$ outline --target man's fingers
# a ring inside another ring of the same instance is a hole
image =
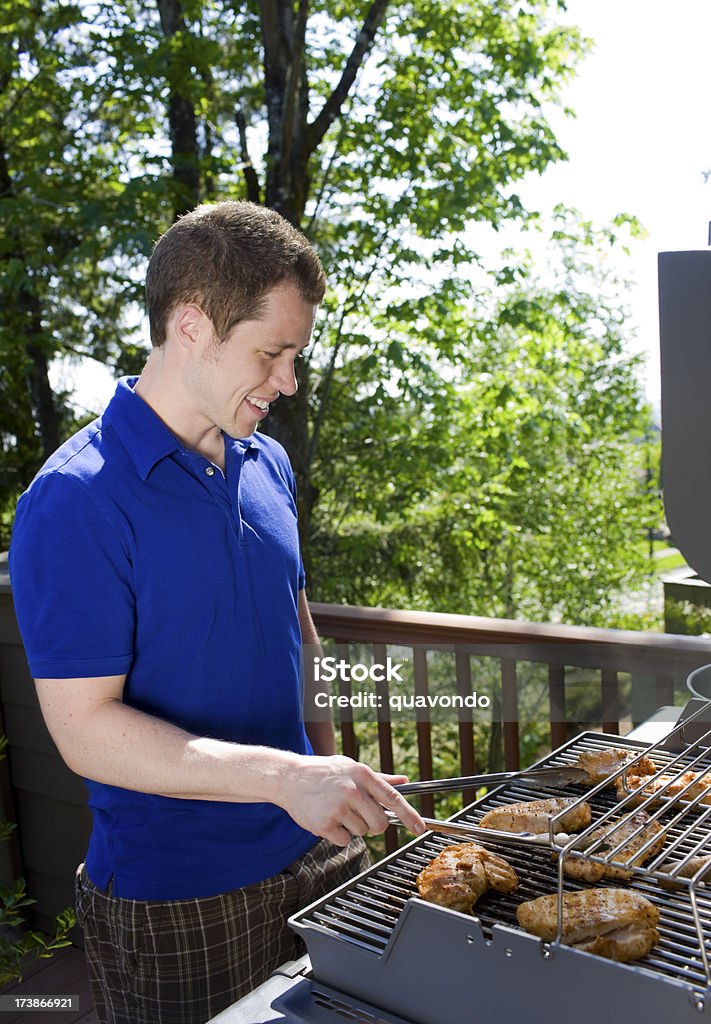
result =
[[[380,801],[367,792],[360,790],[354,796],[351,806],[365,823],[366,831],[361,834],[378,835],[385,831],[390,823],[387,818]]]
[[[347,814],[345,814],[341,823],[344,828],[353,836],[362,836],[373,833],[375,833],[370,821],[360,813],[360,809],[356,809],[350,808]]]
[[[373,785],[369,792],[384,807],[394,812],[405,827],[415,835],[420,835],[427,831],[427,827],[419,814],[400,793],[393,789],[384,776],[373,773]]]
[[[323,837],[335,845],[342,847],[348,846],[353,836],[353,834],[346,828],[342,826],[335,826],[326,832],[325,832]]]

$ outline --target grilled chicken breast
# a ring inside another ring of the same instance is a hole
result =
[[[615,855],[615,860],[638,866],[655,856],[661,849],[665,840],[664,830],[657,821],[652,821],[646,811],[640,811],[627,815],[616,822],[608,823],[592,832],[586,839],[586,846],[590,846],[599,839],[609,838],[593,851],[594,855],[602,857],[626,840],[625,845]],[[566,856],[564,863],[564,873],[570,878],[590,883],[596,883],[603,879],[626,881],[632,879],[633,873],[623,868],[598,863],[588,859]],[[641,854],[634,856],[646,842],[654,838],[654,842]],[[639,828],[643,830],[637,835],[633,835]]]
[[[419,873],[416,879],[418,893],[424,900],[465,913],[470,913],[477,900],[490,888],[503,893],[511,893],[520,884],[516,872],[506,860],[473,843],[464,843],[447,847]]]
[[[632,762],[638,755],[631,751],[613,747],[609,747],[601,750],[583,752],[579,755],[577,765],[589,775],[592,783],[596,784],[603,781],[627,764]],[[646,754],[634,766],[635,775],[647,775],[654,774],[657,769],[652,760]]]
[[[659,934],[656,929],[644,924],[631,924],[625,927],[605,935],[601,935],[587,941],[574,944],[576,948],[610,959],[625,963],[640,959],[649,954],[654,946],[659,940]]]
[[[660,885],[667,890],[676,890],[686,888],[675,879],[679,877],[686,878],[690,878],[696,874],[702,868],[707,867],[699,879],[707,884],[711,879],[711,855],[698,855],[693,857],[685,864],[674,878],[660,880]],[[674,866],[674,862],[666,862],[662,867],[665,870],[670,870]]]
[[[591,821],[591,810],[589,804],[583,802],[572,808],[578,802],[576,798],[568,798],[558,797],[504,805],[491,810],[485,814],[479,823],[480,827],[515,833],[527,832],[534,834],[548,833],[550,817],[572,807],[555,825],[555,832],[574,832],[589,825]]]
[[[683,803],[701,796],[700,803],[704,805],[711,804],[711,775],[690,770],[682,773],[665,773],[651,779],[648,775],[629,772],[626,778],[626,790],[622,775],[616,782],[617,797],[621,800],[628,796],[627,788],[637,796],[626,806],[635,806],[648,797],[657,794],[670,782],[662,794],[663,799],[677,796],[687,785],[692,784],[684,797]]]
[[[564,943],[607,958],[627,962],[646,956],[660,938],[656,928],[660,912],[645,898],[635,891],[610,888],[584,890],[563,895],[563,926],[562,939]],[[526,930],[548,941],[554,940],[557,933],[557,892],[521,904],[517,910],[517,920]]]

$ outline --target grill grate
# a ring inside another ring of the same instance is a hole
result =
[[[367,872],[299,916],[302,924],[311,924],[361,950],[382,956],[385,952],[409,897],[417,895],[415,877],[443,848],[459,841],[443,835],[429,834]],[[647,958],[636,962],[635,967],[659,976],[674,979],[699,991],[707,988],[708,979],[693,910],[694,902],[700,928],[707,940],[711,933],[711,891],[699,884],[690,892],[688,881],[680,891],[668,892],[659,886],[659,876],[637,867],[632,881],[623,885],[637,890],[659,908],[661,916],[659,925],[660,941]],[[486,940],[491,938],[493,925],[502,924],[518,928],[515,911],[520,903],[558,890],[558,866],[549,846],[490,841],[486,847],[504,856],[517,872],[521,884],[513,894],[487,893],[476,904],[475,913]],[[674,859],[711,845],[707,819],[708,809],[682,808],[678,804],[661,809],[647,808],[669,832],[665,850],[675,842]],[[528,788],[524,782],[517,781],[498,788],[452,819],[475,826],[485,812],[496,806],[561,794],[559,789]],[[613,746],[639,753],[648,749],[617,738],[586,733],[546,759],[546,764],[573,764],[580,753]],[[600,818],[618,804],[614,788],[591,794],[585,787],[569,786],[565,793],[589,801],[593,812],[593,829]],[[652,756],[659,769],[673,763],[675,755],[653,747]],[[703,770],[710,764],[706,756],[695,749],[695,771]],[[566,878],[565,889],[572,892],[590,887]],[[680,771],[691,758],[691,752],[672,768]],[[596,884],[619,887],[621,883],[610,881]],[[664,855],[659,855],[654,863],[659,867]]]

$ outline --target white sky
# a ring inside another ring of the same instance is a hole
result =
[[[656,404],[660,394],[657,289],[657,253],[663,251],[706,248],[711,208],[711,181],[705,185],[702,172],[711,168],[711,84],[708,71],[711,41],[711,0],[568,0],[565,21],[575,24],[596,43],[594,50],[581,65],[578,76],[564,92],[565,104],[575,110],[576,118],[556,118],[554,123],[560,143],[569,155],[569,163],[555,165],[520,193],[530,203],[551,207],[558,201],[578,208],[585,217],[604,224],[621,211],[637,215],[647,230],[648,238],[632,243],[630,261],[620,257],[622,266],[637,284],[624,298],[632,313],[630,327],[637,329],[637,338],[630,341],[630,350],[647,353],[646,395]]]
[[[575,111],[576,119],[556,116],[553,122],[560,142],[571,158],[519,190],[526,203],[544,210],[559,202],[578,208],[584,216],[602,225],[621,211],[637,215],[649,233],[645,240],[632,243],[632,260],[620,258],[622,267],[637,286],[623,297],[631,310],[630,329],[638,332],[629,349],[647,353],[645,388],[649,398],[656,404],[660,393],[659,372],[656,259],[659,251],[706,248],[711,217],[711,182],[704,184],[703,171],[711,168],[711,91],[708,68],[711,53],[711,0],[569,0],[565,19],[596,41],[593,53],[582,63],[577,79],[564,91],[564,103]],[[79,369],[59,365],[53,369],[53,382],[74,380],[79,404],[99,412],[115,388],[107,372],[91,362]]]

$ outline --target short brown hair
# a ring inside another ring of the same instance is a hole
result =
[[[146,280],[146,294],[152,344],[157,347],[165,341],[169,314],[181,303],[196,303],[212,321],[218,340],[223,340],[239,321],[259,317],[266,293],[282,282],[293,282],[307,302],[317,305],[323,298],[326,282],[320,260],[304,235],[274,210],[247,201],[225,201],[216,204],[199,206],[176,221],[157,242],[149,263]]]

